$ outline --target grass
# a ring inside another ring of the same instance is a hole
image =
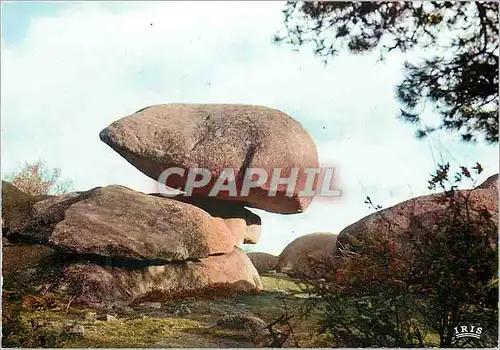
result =
[[[264,275],[261,277],[263,285],[263,289],[266,291],[281,291],[293,294],[297,294],[302,292],[305,287],[305,284],[298,281],[287,276],[282,276]]]

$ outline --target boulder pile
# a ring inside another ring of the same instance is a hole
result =
[[[34,199],[8,184],[1,185],[16,194],[18,205],[9,202],[12,197],[4,194],[2,216],[7,223],[2,233],[12,244],[4,245],[4,272],[13,272],[13,279],[39,289],[43,284],[55,291],[69,293],[79,302],[90,303],[129,301],[156,293],[174,296],[191,295],[214,288],[232,291],[254,291],[262,288],[259,274],[248,257],[238,246],[243,243],[254,244],[258,242],[261,230],[261,218],[244,207],[248,206],[278,213],[289,214],[305,211],[311,200],[297,195],[289,196],[279,188],[276,197],[267,197],[267,184],[251,189],[249,195],[235,198],[224,194],[211,198],[207,189],[198,189],[190,196],[165,197],[161,193],[146,194],[118,185],[94,188],[90,190]],[[216,177],[224,168],[231,168],[242,174],[247,168],[280,169],[286,174],[292,168],[319,167],[315,144],[305,129],[297,122],[282,112],[265,107],[236,105],[189,105],[173,104],[148,107],[113,123],[99,134],[101,139],[142,172],[156,180],[165,169],[171,167],[209,169]],[[36,250],[36,269],[21,262],[5,263],[20,252]],[[183,190],[187,179],[171,177],[165,185]]]

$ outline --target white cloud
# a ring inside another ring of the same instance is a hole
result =
[[[337,174],[345,196],[332,203],[316,202],[303,214],[288,216],[258,212],[263,216],[263,236],[256,249],[279,253],[286,243],[301,235],[316,231],[336,232],[370,212],[362,201],[367,193],[386,207],[410,197],[410,187],[415,195],[426,193],[426,181],[434,165],[428,141],[415,141],[413,128],[394,119],[398,106],[394,99],[394,86],[400,80],[403,57],[395,55],[384,63],[376,63],[376,55],[357,56],[340,55],[326,67],[306,49],[299,53],[271,44],[271,36],[282,25],[281,2],[193,2],[95,3],[69,3],[54,16],[34,18],[23,41],[2,48],[2,172],[14,171],[18,163],[43,157],[52,166],[61,168],[64,175],[72,178],[78,190],[115,183],[147,192],[155,191],[154,182],[139,172],[99,140],[98,132],[112,121],[151,104],[174,102],[193,102],[262,104],[283,110],[298,119],[314,135],[323,163],[339,166]],[[442,145],[436,143],[432,148],[446,153],[445,148],[460,162],[481,161],[488,168],[487,175],[498,171],[498,153],[494,147],[462,145],[447,136],[441,136]]]

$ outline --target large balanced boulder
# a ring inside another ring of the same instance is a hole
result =
[[[231,252],[237,242],[227,228],[222,227],[214,218],[198,207],[172,199],[157,197],[134,191],[124,187],[115,185],[93,189],[85,193],[61,195],[57,201],[55,197],[47,200],[51,203],[40,202],[37,208],[37,215],[15,234],[26,241],[34,237],[36,242],[47,242],[60,252],[68,254],[92,254],[120,259],[155,260],[164,261],[195,259]]]
[[[99,133],[101,140],[107,144],[143,173],[157,181],[165,169],[173,167],[185,169],[199,168],[208,169],[212,174],[210,183],[203,187],[194,189],[193,195],[207,196],[217,179],[224,169],[231,168],[236,178],[237,191],[240,189],[247,168],[258,168],[266,170],[269,175],[267,182],[255,188],[250,189],[248,196],[229,196],[229,192],[219,192],[218,197],[225,200],[240,202],[248,206],[279,213],[295,213],[304,211],[312,201],[311,197],[299,197],[300,185],[295,187],[292,196],[286,196],[286,185],[280,185],[275,196],[268,196],[273,169],[281,168],[281,177],[289,177],[292,168],[300,168],[297,184],[306,184],[303,168],[319,168],[316,146],[311,137],[302,125],[286,114],[277,110],[261,106],[202,104],[167,104],[148,107],[113,123]],[[187,170],[183,176],[172,175],[167,178],[165,185],[183,190],[187,180]]]
[[[88,191],[67,193],[47,198],[36,202],[31,205],[31,209],[24,214],[23,218],[10,226],[6,236],[14,240],[27,241],[31,243],[47,243],[49,237],[53,232],[55,227],[60,221],[64,220],[66,209],[77,202],[85,199],[92,195],[99,187]]]
[[[329,267],[334,255],[335,251],[337,235],[330,233],[320,232],[307,234],[300,237],[291,242],[282,252],[279,256],[276,268],[279,271],[293,276],[311,278],[321,278]]]
[[[245,253],[236,247],[232,252],[217,256],[213,256],[195,261],[188,261],[146,266],[119,266],[90,263],[73,263],[63,265],[53,284],[53,289],[62,292],[75,296],[77,302],[86,303],[100,303],[125,301],[129,302],[139,298],[155,297],[178,298],[187,295],[201,293],[208,289],[224,290],[224,292],[242,292],[257,291],[262,288],[260,277]]]
[[[278,257],[274,255],[268,253],[262,252],[248,252],[248,256],[259,273],[266,273],[274,270],[278,261]]]
[[[383,235],[397,241],[401,239],[412,229],[425,230],[432,232],[438,222],[450,214],[449,206],[451,199],[444,194],[433,194],[419,197],[403,202],[391,207],[372,214],[349,226],[339,233],[337,245],[337,254],[342,254],[342,249],[356,250],[374,237]],[[484,189],[464,190],[456,191],[455,200],[460,201],[467,200],[467,205],[461,201],[462,215],[466,214],[473,218],[479,218],[484,212],[489,213],[491,222],[498,224],[498,191],[493,188]]]

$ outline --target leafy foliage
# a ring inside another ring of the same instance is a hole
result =
[[[52,194],[50,195],[55,195],[68,192],[72,189],[72,182],[68,179],[60,179],[61,175],[61,172],[59,168],[50,169],[42,159],[30,164],[27,161],[20,171],[7,175],[5,179],[24,192],[34,196]]]
[[[425,55],[418,61],[405,63],[403,80],[396,88],[396,94],[403,107],[399,116],[404,120],[419,125],[417,136],[422,137],[435,130],[442,129],[459,132],[465,141],[475,141],[481,136],[490,143],[498,143],[498,44],[498,2],[439,2],[435,1],[413,2],[386,2],[288,2],[284,9],[285,23],[285,34],[278,33],[274,39],[277,43],[286,43],[297,48],[310,43],[314,45],[314,53],[326,62],[342,50],[355,54],[359,54],[379,48],[382,60],[390,51],[408,52],[417,49],[424,51],[432,48],[435,55],[431,57]],[[437,125],[423,125],[420,117],[427,101],[432,102],[441,116],[441,123]]]

